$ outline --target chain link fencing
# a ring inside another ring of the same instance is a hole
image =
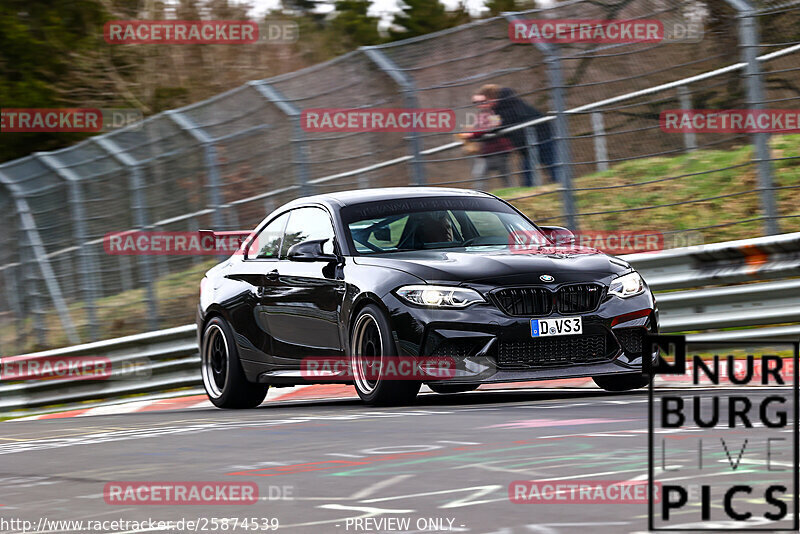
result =
[[[301,195],[359,188],[406,185],[473,187],[496,191],[541,223],[596,230],[639,229],[659,231],[666,247],[798,230],[799,142],[794,136],[732,133],[665,133],[659,125],[660,112],[670,109],[786,109],[800,99],[800,2],[767,0],[696,3],[682,0],[640,0],[612,3],[569,0],[552,7],[482,20],[423,37],[361,49],[304,70],[249,83],[205,101],[156,115],[130,127],[91,138],[63,150],[36,154],[0,165],[0,342],[5,355],[182,325],[193,318],[200,277],[218,258],[202,256],[107,254],[102,240],[107,233],[134,230],[185,232],[251,229],[277,206]],[[527,143],[504,151],[505,172],[475,172],[482,155],[467,153],[452,133],[326,133],[303,130],[300,113],[309,108],[446,108],[454,110],[461,130],[468,129],[472,95],[488,82],[510,88],[544,115],[517,127],[525,132]],[[659,19],[667,29],[700,24],[702,36],[633,43],[512,43],[508,24],[524,19]],[[523,156],[539,161],[542,125],[548,124],[554,151],[551,174],[541,166],[532,168],[533,188],[524,188]]]

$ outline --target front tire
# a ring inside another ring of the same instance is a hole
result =
[[[383,374],[387,359],[397,355],[389,323],[383,312],[375,304],[368,304],[359,312],[353,324],[350,347],[350,364],[354,385],[359,396],[365,403],[373,405],[399,405],[413,402],[421,386],[421,382],[414,380],[387,380]],[[378,372],[369,369],[377,364]]]
[[[201,345],[201,365],[203,384],[210,401],[217,407],[228,409],[254,408],[261,404],[267,395],[268,385],[250,383],[246,378],[239,359],[238,351],[234,342],[232,330],[225,320],[219,317],[214,317],[209,321],[204,330]]]
[[[593,377],[594,382],[601,388],[610,392],[619,392],[642,388],[648,385],[650,381],[649,377],[645,376],[640,373],[627,374],[609,375]]]

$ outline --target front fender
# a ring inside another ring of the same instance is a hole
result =
[[[345,278],[348,282],[340,314],[340,338],[346,351],[350,355],[350,330],[356,315],[365,304],[374,303],[391,319],[391,313],[384,300],[395,289],[404,285],[409,285],[425,283],[425,281],[404,271],[391,268],[377,268],[373,266],[365,266],[349,261],[343,267]]]

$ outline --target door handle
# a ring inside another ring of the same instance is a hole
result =
[[[266,274],[266,278],[271,281],[277,281],[279,277],[279,273],[277,269],[274,269]]]

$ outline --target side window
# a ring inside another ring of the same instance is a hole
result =
[[[332,254],[334,250],[333,240],[334,232],[328,213],[324,209],[313,207],[299,208],[291,211],[289,219],[284,235],[283,243],[281,249],[280,258],[285,258],[290,247],[298,243],[309,240],[324,239],[329,239],[323,246],[323,252]]]
[[[270,258],[277,259],[278,258],[285,226],[289,216],[288,211],[271,222],[259,233],[257,237],[251,244],[247,252],[247,258],[270,259]]]

